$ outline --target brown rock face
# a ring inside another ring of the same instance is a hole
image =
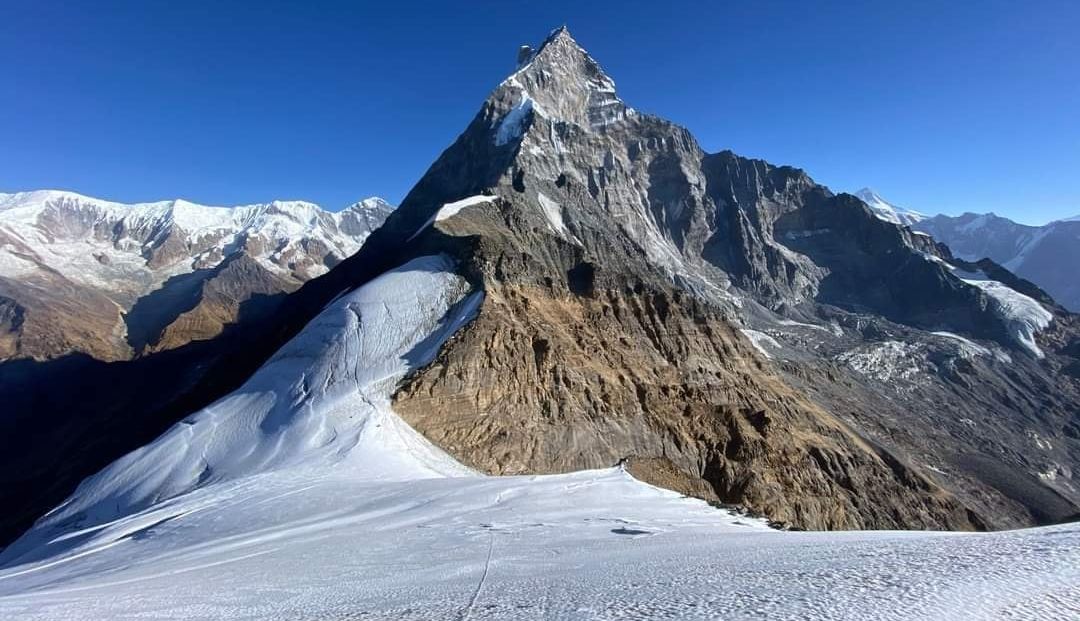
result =
[[[150,351],[161,351],[178,347],[193,341],[207,340],[218,336],[227,326],[240,320],[264,315],[279,303],[283,293],[295,290],[298,285],[272,273],[246,254],[239,254],[216,270],[214,274],[201,285],[193,307],[181,313],[163,329],[157,338],[146,348]]]
[[[973,528],[980,524],[947,494],[887,452],[862,440],[842,423],[780,382],[716,309],[685,292],[621,272],[611,274],[574,256],[575,248],[515,220],[520,210],[503,201],[500,207],[481,208],[436,225],[451,235],[482,232],[468,260],[487,293],[480,315],[446,346],[435,363],[416,374],[396,397],[394,408],[415,428],[466,463],[488,473],[556,472],[609,466],[628,458],[633,472],[649,481],[702,497],[745,506],[799,528]]]
[[[32,352],[63,351],[81,351],[105,362],[126,358],[131,350],[124,338],[121,308],[108,297],[98,292],[71,282],[56,273],[43,273],[19,280],[0,277],[0,301],[0,314],[0,360]]]

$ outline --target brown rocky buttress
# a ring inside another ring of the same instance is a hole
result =
[[[711,500],[746,506],[777,521],[801,528],[976,528],[982,524],[942,490],[885,450],[874,446],[779,380],[716,309],[685,292],[580,260],[580,250],[521,220],[521,205],[503,201],[470,209],[434,226],[448,235],[471,238],[464,265],[483,285],[486,297],[477,318],[446,344],[435,362],[413,375],[395,398],[394,409],[419,431],[467,464],[490,474],[549,473],[610,466],[626,458],[633,474],[652,483]]]

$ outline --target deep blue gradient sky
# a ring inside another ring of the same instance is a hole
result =
[[[665,116],[690,128],[707,150],[732,149],[741,154],[801,167],[835,190],[853,191],[868,184],[899,205],[930,212],[994,211],[1031,224],[1080,213],[1080,3],[1069,0],[950,2],[670,2],[464,2],[228,2],[0,0],[0,192],[54,187],[126,202],[180,197],[209,204],[232,204],[301,197],[335,209],[367,195],[380,195],[397,202],[474,115],[487,93],[512,70],[518,44],[537,42],[563,22],[616,81],[623,99],[640,110]]]

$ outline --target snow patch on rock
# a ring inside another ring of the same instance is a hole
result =
[[[443,204],[430,218],[409,237],[406,241],[410,241],[416,237],[434,223],[448,219],[456,215],[466,208],[495,201],[498,197],[486,195],[475,195],[452,202]]]
[[[524,132],[530,115],[539,109],[533,100],[525,91],[520,91],[521,100],[500,119],[495,132],[494,141],[497,146],[502,146],[520,138]]]
[[[562,215],[562,208],[560,204],[542,193],[538,193],[538,200],[542,211],[548,224],[550,229],[557,234],[568,239],[570,235],[566,228]]]
[[[879,219],[898,225],[905,225],[909,226],[926,219],[928,216],[919,212],[899,207],[888,202],[870,188],[863,188],[854,194],[865,203]]]

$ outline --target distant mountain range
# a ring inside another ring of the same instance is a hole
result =
[[[910,226],[913,230],[927,233],[948,246],[955,257],[970,261],[988,258],[1041,287],[1063,306],[1075,312],[1080,312],[1080,278],[1076,273],[1076,266],[1080,265],[1080,216],[1054,221],[1041,226],[1024,225],[991,213],[982,214],[966,213],[959,216],[936,215],[930,216],[891,204],[867,187],[856,193],[881,219]]]
[[[265,312],[278,294],[295,290],[300,284],[327,271],[354,252],[393,209],[383,200],[371,197],[334,214],[302,201],[280,201],[229,208],[204,206],[180,200],[127,205],[60,191],[35,191],[0,195],[0,359],[13,357],[50,358],[78,352],[104,360],[117,360],[213,337],[242,313]]]

